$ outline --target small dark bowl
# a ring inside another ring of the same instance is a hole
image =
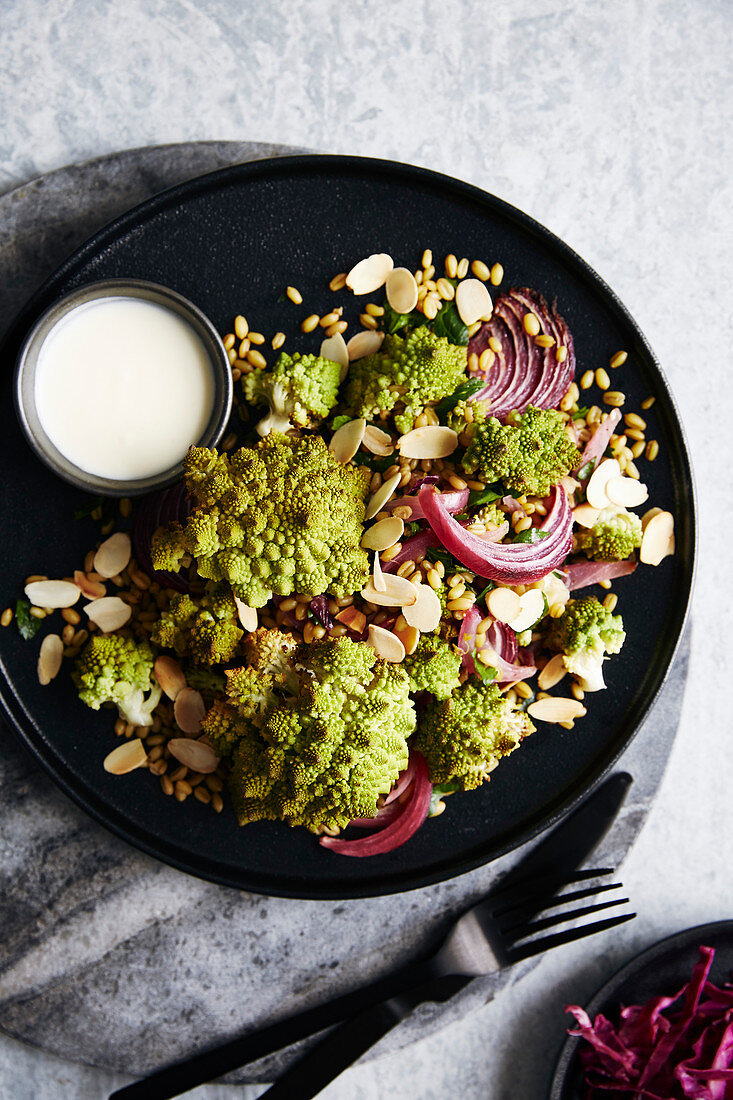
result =
[[[143,280],[133,279],[108,279],[87,285],[61,298],[42,315],[26,336],[17,358],[15,378],[15,406],[20,424],[34,452],[55,474],[83,490],[105,496],[134,496],[161,489],[178,481],[183,473],[182,461],[151,477],[135,479],[112,479],[88,473],[61,453],[47,435],[39,419],[35,399],[35,374],[41,347],[56,324],[71,310],[93,300],[106,297],[130,297],[142,299],[168,308],[186,320],[201,340],[209,356],[214,384],[214,398],[211,416],[198,444],[213,447],[222,436],[231,412],[233,388],[229,359],[219,334],[207,316],[188,299],[167,287]]]

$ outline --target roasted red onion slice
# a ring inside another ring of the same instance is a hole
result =
[[[544,409],[557,407],[573,379],[576,364],[573,340],[565,322],[540,294],[528,288],[517,288],[497,298],[491,319],[485,322],[469,343],[468,352],[480,356],[488,347],[490,338],[500,343],[500,350],[494,353],[494,362],[483,373],[487,384],[470,399],[489,401],[491,415],[503,419],[513,410],[524,411],[529,405]],[[550,337],[554,342],[550,348],[539,347],[524,326],[524,318],[530,313],[537,317],[542,335]],[[558,361],[558,350],[561,346],[566,349],[563,361]]]
[[[528,583],[538,580],[563,563],[572,545],[572,515],[566,494],[562,486],[555,486],[552,506],[539,529],[546,533],[546,537],[535,543],[498,544],[483,540],[467,531],[441,505],[441,497],[428,486],[420,491],[419,498],[428,521],[442,544],[454,557],[478,576],[511,584]]]
[[[617,408],[613,408],[607,417],[596,429],[584,448],[576,470],[581,470],[591,461],[596,462],[604,453],[609,444],[610,438],[621,418],[621,411]]]
[[[492,661],[492,666],[497,668],[498,675],[496,683],[501,684],[512,684],[531,677],[537,672],[537,668],[530,664],[515,663],[518,652],[516,634],[507,624],[496,622],[491,625],[487,633],[487,647],[492,649],[496,655],[497,662]]]
[[[411,560],[415,561],[418,556],[424,555],[428,549],[440,547],[441,542],[429,526],[423,531],[405,540],[402,544],[402,549],[389,561],[382,564],[383,572],[391,573],[396,571],[403,562]]]
[[[467,610],[462,621],[457,642],[457,648],[463,652],[462,665],[469,673],[475,672],[475,666],[474,657],[477,628],[482,619],[480,611],[474,606]]]
[[[397,507],[409,507],[412,514],[406,522],[420,521],[425,518],[418,496],[411,495],[390,500],[384,507],[384,510],[394,511]],[[469,489],[445,492],[441,494],[446,509],[453,514],[460,513],[468,505]],[[428,479],[424,479],[424,483],[432,484]]]
[[[568,578],[566,582],[569,590],[573,591],[598,583],[603,580],[611,580],[633,573],[637,566],[636,561],[628,559],[623,561],[607,562],[574,562],[564,567]]]

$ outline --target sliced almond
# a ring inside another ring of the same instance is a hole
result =
[[[87,599],[92,600],[100,598],[106,595],[106,587],[101,581],[96,580],[80,571],[74,571],[74,582],[79,588],[81,592]]]
[[[594,508],[588,504],[583,504],[573,509],[572,514],[574,523],[580,526],[588,529],[593,527],[597,521],[600,513],[600,509]]]
[[[336,616],[336,620],[346,625],[348,629],[360,634],[364,631],[366,624],[366,617],[363,612],[351,605],[339,612]]]
[[[347,349],[350,362],[374,354],[379,351],[385,336],[385,333],[374,330],[365,330],[355,334],[347,343]]]
[[[607,507],[610,502],[606,493],[606,486],[609,480],[620,477],[621,473],[620,465],[616,459],[604,459],[595,469],[588,483],[586,490],[587,501],[593,508],[602,509]]]
[[[129,534],[122,532],[116,532],[102,543],[94,556],[93,563],[94,570],[102,577],[107,579],[121,573],[128,566],[131,556],[131,540]]]
[[[370,624],[368,635],[368,643],[382,659],[394,663],[400,663],[406,655],[403,643],[394,633],[381,627]]]
[[[548,690],[561,681],[567,673],[567,669],[562,654],[557,654],[551,658],[539,673],[537,682],[540,689],[544,691]]]
[[[394,263],[391,256],[383,254],[373,254],[357,263],[349,272],[346,277],[346,284],[355,295],[363,295],[372,293],[383,286],[394,267]]]
[[[62,664],[64,644],[61,637],[57,634],[48,634],[43,640],[41,644],[37,668],[39,684],[46,686],[58,673]]]
[[[408,625],[417,629],[422,633],[429,633],[435,630],[440,621],[442,610],[439,598],[431,587],[425,584],[414,585],[417,591],[417,601],[412,605],[403,605],[403,615]],[[406,651],[410,651],[406,645]]]
[[[163,654],[157,658],[154,665],[154,676],[165,694],[170,700],[174,701],[181,691],[186,688],[186,679],[180,664],[173,658]]]
[[[649,498],[647,488],[642,482],[630,477],[621,476],[608,479],[605,488],[606,494],[610,502],[617,506],[627,508],[637,507]]]
[[[546,600],[542,591],[538,589],[529,589],[519,598],[520,610],[516,617],[510,621],[510,625],[518,634],[530,628],[544,615],[546,607]]]
[[[418,296],[418,286],[414,276],[406,267],[393,268],[386,281],[385,291],[387,300],[392,309],[401,314],[408,314],[417,306]]]
[[[533,702],[527,709],[531,717],[550,723],[555,723],[572,721],[586,714],[586,708],[582,703],[574,699],[559,697],[549,697]]]
[[[650,520],[663,511],[660,507],[653,507],[648,509],[641,518],[642,532],[645,531]]]
[[[385,586],[384,591],[379,591],[370,580],[361,593],[363,599],[376,605],[388,607],[406,607],[417,603],[418,594],[417,587],[407,579],[394,574],[384,573],[382,575]]]
[[[400,482],[402,474],[398,472],[382,483],[382,484],[374,493],[367,504],[364,517],[365,521],[374,517],[384,506],[393,495]]]
[[[253,632],[257,629],[258,623],[258,616],[257,609],[252,607],[234,595],[234,600],[237,610],[238,617],[241,625],[246,632]]]
[[[132,612],[130,606],[117,596],[107,596],[94,600],[85,606],[85,610],[90,620],[96,624],[103,633],[109,633],[122,627],[129,621]]]
[[[345,463],[352,459],[361,445],[366,427],[366,419],[360,418],[348,422],[342,425],[334,434],[329,445],[329,449],[338,462]]]
[[[414,654],[420,639],[420,631],[414,626],[408,624],[400,628],[396,625],[392,631],[402,644],[406,655]]]
[[[469,326],[480,320],[488,319],[491,315],[493,310],[493,303],[489,292],[484,283],[477,279],[465,279],[458,283],[455,296],[456,308],[463,323]]]
[[[497,621],[508,624],[519,615],[521,608],[519,595],[510,588],[496,587],[488,594],[486,602],[488,610]]]
[[[69,607],[76,603],[81,593],[79,588],[75,583],[61,580],[33,581],[26,585],[24,590],[26,596],[33,606],[54,609]]]
[[[186,686],[177,696],[174,703],[174,715],[176,723],[183,732],[192,734],[201,732],[201,722],[207,709],[200,692]]]
[[[141,739],[134,739],[123,743],[110,752],[105,759],[103,764],[105,771],[114,775],[120,775],[128,773],[146,764],[147,760],[147,755],[144,743]]]
[[[342,370],[340,378],[342,382],[349,364],[349,357],[346,343],[341,332],[336,334],[323,340],[320,349],[320,356],[337,363],[341,366]]]
[[[454,452],[458,444],[458,436],[452,429],[440,426],[427,425],[413,430],[398,438],[397,445],[401,456],[410,459],[437,459],[446,457]]]
[[[394,516],[378,521],[365,531],[361,541],[361,548],[370,550],[383,551],[394,545],[401,537],[404,531],[404,521]]]
[[[649,519],[643,532],[642,540],[639,557],[642,563],[656,566],[660,564],[663,559],[674,552],[674,523],[673,516],[668,511],[661,511]]]
[[[372,453],[382,457],[386,457],[394,452],[394,444],[390,435],[386,432],[372,425],[368,425],[365,430],[362,442],[363,447]]]
[[[210,745],[203,741],[186,738],[174,738],[166,742],[172,756],[182,764],[194,771],[203,774],[210,774],[216,770],[220,760]]]
[[[386,584],[380,561],[379,552],[375,550],[374,555],[374,562],[372,578],[372,583],[376,591],[382,593],[386,592]]]

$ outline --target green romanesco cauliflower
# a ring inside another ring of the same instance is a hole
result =
[[[250,655],[258,664],[227,672],[227,699],[218,699],[203,720],[203,727],[217,753],[231,756],[230,789],[240,824],[261,820],[281,820],[316,831],[344,828],[353,817],[373,817],[379,796],[388,793],[408,760],[407,739],[415,729],[415,711],[409,696],[409,680],[402,667],[381,660],[370,646],[344,638],[325,638],[310,645],[293,646],[286,635],[278,646],[277,631],[266,631],[254,640]]]
[[[483,523],[487,530],[498,527],[502,527],[507,520],[507,516],[501,509],[496,502],[482,506],[470,515],[472,520],[477,520]]]
[[[341,371],[340,364],[320,356],[295,354],[291,356],[283,352],[271,370],[255,371],[244,375],[242,380],[245,400],[254,405],[268,404],[270,408],[270,414],[257,424],[257,432],[262,436],[275,432],[284,433],[293,428],[312,428],[325,418],[336,403]]]
[[[435,634],[423,635],[414,652],[406,657],[402,663],[410,681],[410,690],[414,692],[427,691],[439,700],[446,700],[460,684],[459,675],[461,669],[462,655],[451,645]]]
[[[489,414],[490,402],[479,400],[460,400],[445,417],[446,424],[460,436],[467,432],[469,440],[473,432],[475,424],[485,419]]]
[[[105,703],[114,703],[122,719],[137,726],[151,726],[153,722],[152,714],[161,697],[161,689],[153,677],[154,656],[149,644],[114,634],[97,635],[92,636],[78,658],[73,675],[81,700],[94,710],[98,710]]]
[[[562,654],[567,671],[576,676],[582,690],[590,692],[605,688],[602,669],[604,655],[620,653],[625,637],[621,615],[614,616],[602,605],[594,595],[569,600],[561,617],[551,620],[551,628],[546,637],[547,647]]]
[[[359,359],[350,364],[343,401],[345,410],[352,416],[373,420],[382,412],[390,412],[396,408],[400,409],[394,416],[395,425],[402,434],[412,430],[415,417],[428,405],[454,392],[459,382],[465,379],[467,356],[465,347],[451,344],[447,339],[437,336],[423,325],[404,336],[388,335],[377,353]]]
[[[151,638],[156,645],[174,650],[179,657],[189,657],[196,662],[208,666],[228,663],[235,658],[243,633],[238,618],[237,610],[228,585],[210,583],[202,596],[194,598],[187,594],[175,594],[170,601],[169,608],[162,612],[154,627]]]
[[[542,410],[529,406],[523,414],[512,414],[505,425],[493,416],[474,425],[469,445],[462,460],[463,469],[470,474],[476,473],[485,482],[501,481],[507,489],[517,495],[526,494],[546,496],[557,482],[578,464],[580,452],[567,436],[561,414],[555,409]]]
[[[582,551],[589,559],[603,561],[618,561],[628,558],[642,543],[642,527],[640,517],[622,508],[609,507],[600,511],[595,524],[590,529],[578,528],[574,531],[577,549]]]
[[[370,478],[369,470],[336,460],[318,435],[301,438],[271,433],[256,446],[224,455],[203,447],[191,447],[184,461],[185,479],[197,505],[182,527],[175,525],[153,537],[152,558],[154,568],[178,571],[186,553],[194,556],[199,576],[215,581],[228,581],[234,594],[251,607],[262,607],[274,593],[285,596],[295,592],[313,596],[327,592],[338,598],[363,589],[369,575],[369,559],[360,545],[363,532],[364,502]]]
[[[495,684],[467,680],[445,701],[431,702],[421,714],[418,729],[412,741],[412,746],[424,755],[429,765],[431,782],[442,785],[453,781],[461,790],[475,789],[483,783],[502,758],[515,750],[523,738],[529,735],[535,727],[525,712],[515,709]]]

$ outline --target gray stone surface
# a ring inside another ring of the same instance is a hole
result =
[[[59,166],[124,147],[228,136],[409,160],[466,178],[529,211],[565,238],[603,274],[640,321],[668,372],[682,409],[698,473],[702,526],[690,682],[680,730],[658,798],[622,873],[640,916],[617,936],[555,953],[489,1003],[407,1048],[353,1069],[324,1093],[328,1100],[373,1100],[389,1091],[431,1099],[456,1094],[500,1100],[542,1097],[563,1024],[563,1001],[584,997],[609,968],[657,937],[687,925],[731,915],[733,890],[729,869],[731,742],[726,684],[730,682],[729,495],[731,393],[728,377],[733,328],[724,292],[731,248],[730,60],[733,10],[721,0],[654,0],[606,5],[597,0],[518,0],[510,6],[466,0],[442,7],[425,0],[346,5],[330,1],[225,4],[224,0],[128,0],[123,10],[91,0],[6,0],[0,6],[0,188],[6,189]],[[67,1063],[7,1039],[0,1042],[0,1095],[21,1099],[102,1098],[123,1077]],[[47,801],[19,805],[12,839],[1,836],[8,875],[22,857],[22,838],[47,831],[47,851],[33,853],[40,882],[57,880],[70,839],[51,793]],[[60,980],[66,952],[98,950],[79,914],[68,940],[57,936],[55,960],[35,957],[25,976],[26,990],[47,977],[49,990]],[[28,915],[43,928],[57,927],[53,911]],[[642,773],[656,741],[639,737]],[[230,1095],[232,1090],[211,1086],[198,1092],[209,1100]],[[65,1000],[60,1031],[78,1026]],[[107,932],[122,923],[110,903]],[[234,1092],[250,1099],[259,1090],[246,1086]],[[84,991],[82,970],[68,982]]]

